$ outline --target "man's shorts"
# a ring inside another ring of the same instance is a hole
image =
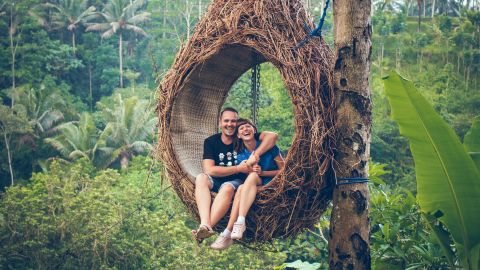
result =
[[[232,186],[234,189],[235,191],[242,183],[243,185],[244,180],[240,179],[235,179],[228,181],[222,181],[218,178],[207,175],[212,185],[212,187],[211,191],[216,192],[218,192],[223,186],[228,185]]]

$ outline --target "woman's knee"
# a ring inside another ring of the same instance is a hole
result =
[[[245,181],[244,185],[255,185],[255,186],[259,184],[260,178],[257,173],[251,173],[251,175],[250,173]]]

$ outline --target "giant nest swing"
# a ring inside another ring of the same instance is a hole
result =
[[[309,34],[308,29],[314,26],[300,0],[213,0],[203,17],[198,23],[192,36],[180,49],[171,68],[165,76],[159,87],[159,98],[157,110],[159,118],[159,138],[157,154],[163,162],[174,189],[190,212],[198,219],[194,193],[194,179],[201,171],[201,161],[204,139],[218,131],[219,113],[231,87],[240,76],[251,68],[263,62],[270,62],[279,70],[293,104],[295,132],[291,146],[285,159],[285,168],[274,180],[270,187],[259,192],[247,219],[248,228],[244,237],[245,241],[264,242],[276,238],[291,237],[314,225],[327,207],[331,199],[331,186],[330,178],[334,132],[333,125],[332,52],[321,38],[313,38],[301,48],[294,47]],[[224,218],[216,227],[217,231],[224,229],[228,218]]]

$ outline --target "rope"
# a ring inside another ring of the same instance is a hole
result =
[[[335,186],[345,185],[350,184],[367,183],[369,182],[369,178],[353,177],[337,178],[336,172],[333,163],[333,159],[330,164],[331,164],[331,167],[334,174],[335,184]]]
[[[368,183],[369,181],[369,179],[367,178],[363,178],[357,177],[359,178],[337,178],[336,186],[343,185],[351,184],[364,183]],[[340,180],[341,182],[337,181]]]
[[[298,43],[298,45],[293,49],[297,49],[296,50],[304,46],[310,39],[314,37],[318,37],[322,38],[322,29],[326,15],[330,0],[327,0],[325,6],[323,10],[323,13],[318,25],[316,28],[310,31],[309,35],[308,35]]]
[[[252,121],[254,125],[257,125],[258,111],[258,101],[260,86],[260,64],[256,64],[252,69],[251,74],[251,92],[252,106],[251,110],[252,116]],[[254,57],[255,59],[255,63],[257,63],[257,59],[255,55]]]

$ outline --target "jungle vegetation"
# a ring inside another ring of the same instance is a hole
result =
[[[183,269],[283,269],[288,267],[302,269],[328,269],[329,214],[324,215],[316,226],[295,239],[279,240],[260,251],[237,246],[221,253],[195,246],[189,232],[198,225],[186,212],[162,172],[162,164],[152,158],[151,151],[155,144],[155,92],[157,84],[171,64],[179,47],[189,36],[210,2],[202,0],[1,0],[0,8],[0,269]],[[373,113],[370,172],[370,209],[372,266],[376,269],[447,269],[453,267],[473,267],[464,263],[467,257],[478,262],[479,246],[470,247],[477,255],[466,255],[463,244],[446,217],[426,215],[422,182],[426,178],[417,174],[426,170],[415,155],[415,145],[398,116],[413,113],[396,108],[395,100],[382,78],[392,79],[392,69],[412,81],[410,88],[424,99],[418,106],[435,119],[433,128],[440,126],[457,145],[455,156],[473,160],[458,176],[478,174],[480,95],[480,4],[478,0],[374,0],[372,9],[373,43],[371,74]],[[261,64],[261,82],[258,125],[263,130],[272,130],[280,134],[279,147],[287,153],[294,132],[292,107],[281,76],[272,64]],[[226,103],[239,109],[243,117],[251,116],[250,75],[248,71],[234,84]],[[304,0],[313,19],[319,20],[325,0]],[[328,44],[333,44],[331,10],[322,31]],[[460,207],[462,213],[471,214],[472,209]],[[474,234],[469,240],[475,244],[479,235]],[[443,242],[437,235],[447,235]]]

